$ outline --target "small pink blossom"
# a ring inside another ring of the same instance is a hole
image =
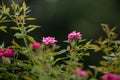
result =
[[[35,49],[40,47],[40,43],[38,42],[34,42],[36,43],[32,43],[31,46],[32,49]]]
[[[108,73],[104,75],[102,80],[120,80],[120,75]]]
[[[12,57],[16,54],[14,54],[15,50],[8,48],[4,51],[4,52],[3,56],[8,57]]]
[[[82,39],[82,34],[81,36],[80,32],[73,31],[72,33],[68,34],[68,40],[71,41],[75,40],[76,39]]]
[[[56,45],[54,44],[58,41],[57,40],[56,41],[54,37],[47,37],[45,38],[44,36],[42,42],[47,45]]]
[[[1,49],[0,50],[0,59],[1,59],[5,51]]]
[[[75,74],[76,76],[85,77],[87,76],[87,71],[83,70],[82,70],[79,68],[78,67],[75,71]]]

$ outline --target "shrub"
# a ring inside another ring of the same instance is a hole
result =
[[[64,49],[59,49],[59,46],[55,43],[57,43],[57,40],[53,37],[49,36],[47,37],[43,37],[43,41],[42,39],[41,42],[37,41],[31,36],[28,34],[35,29],[39,28],[41,26],[35,25],[29,25],[25,22],[31,20],[35,20],[35,18],[32,18],[28,16],[29,11],[30,12],[29,8],[24,1],[22,5],[16,4],[16,3],[12,1],[10,8],[3,4],[0,7],[0,11],[1,13],[0,18],[0,22],[3,23],[14,23],[14,27],[9,28],[15,31],[14,37],[12,41],[12,45],[6,47],[6,44],[2,43],[0,47],[0,79],[3,80],[120,80],[120,75],[119,77],[120,71],[120,45],[119,47],[120,41],[116,40],[117,36],[117,34],[113,31],[117,28],[113,27],[111,30],[108,25],[104,24],[101,25],[107,36],[108,37],[104,38],[101,37],[96,41],[84,39],[82,38],[82,34],[79,32],[74,31],[68,34],[68,40],[63,41],[66,44],[68,44],[66,48]],[[93,65],[88,65],[89,68],[86,69],[84,66],[84,57],[87,56],[89,57],[91,53],[102,53],[105,55],[101,55],[103,59],[100,62],[99,66]],[[7,30],[8,26],[0,26],[0,30],[7,32]],[[22,45],[16,41],[18,40],[22,40],[24,45]],[[55,57],[60,55],[65,53],[65,56],[61,57]],[[58,62],[63,62],[59,65]]]

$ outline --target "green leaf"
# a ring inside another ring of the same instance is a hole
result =
[[[108,65],[107,62],[108,61],[100,61],[100,65],[107,67],[106,66]]]
[[[37,28],[31,28],[27,30],[28,33],[36,29]]]
[[[25,34],[17,33],[13,36],[16,36],[16,38],[21,39],[19,38],[24,38],[25,36]]]
[[[4,48],[4,41],[1,46],[0,44],[0,48]]]
[[[116,30],[116,27],[114,27],[110,30],[112,31]]]
[[[19,6],[17,5],[19,4],[15,4],[14,6],[15,12],[17,10]]]
[[[90,66],[92,65],[88,66],[93,69],[96,69],[98,67],[94,66]]]
[[[7,32],[6,29],[8,27],[4,26],[0,26],[0,30],[5,31],[3,32]]]
[[[84,45],[88,45],[93,41],[91,40],[85,43],[87,44]]]
[[[23,2],[22,6],[24,10],[25,12],[27,7],[25,2]]]
[[[71,47],[70,49],[70,46],[67,46],[67,51],[70,51]]]
[[[6,67],[0,67],[0,71],[6,71]]]
[[[31,25],[27,26],[28,31],[27,29],[27,31],[28,33],[36,29],[36,28],[40,28],[40,26],[34,25]]]
[[[11,29],[17,30],[21,30],[20,29],[19,27],[11,27]]]
[[[13,40],[12,42],[16,49],[17,48],[21,48],[21,46]]]
[[[90,56],[90,55],[89,51],[88,53],[83,54],[86,56]]]
[[[67,59],[67,57],[62,57],[64,58],[58,58],[53,62],[54,64],[59,61],[62,60]]]
[[[120,44],[120,40],[115,40],[117,41],[112,41],[112,43]]]
[[[91,44],[83,46],[89,49],[92,49],[96,52],[100,51],[101,49],[98,45],[94,44]]]
[[[4,22],[4,20],[8,17],[4,16],[6,17],[1,18],[0,22]]]
[[[36,20],[36,18],[26,18],[26,20]]]
[[[24,78],[26,80],[34,80],[32,78],[26,75],[22,76],[22,78]]]
[[[33,43],[36,42],[34,38],[30,36],[27,36],[27,39],[31,42]]]
[[[80,39],[78,42],[80,43],[86,41],[86,39]]]
[[[9,13],[10,12],[10,8],[6,8],[6,13]]]
[[[66,40],[62,42],[69,43],[69,42],[70,41]]]
[[[61,54],[66,52],[68,50],[64,49],[60,51],[57,53]]]

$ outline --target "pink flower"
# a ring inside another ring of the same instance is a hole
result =
[[[0,50],[0,59],[1,59],[5,51],[1,49]]]
[[[78,67],[75,71],[75,74],[76,76],[85,77],[87,76],[87,71],[79,69]]]
[[[40,47],[40,43],[38,42],[34,42],[36,43],[32,43],[31,46],[32,49],[35,49]]]
[[[68,40],[71,41],[75,40],[76,39],[82,39],[82,34],[81,36],[80,32],[73,31],[72,33],[68,34]]]
[[[58,41],[57,40],[56,41],[54,37],[47,37],[45,38],[44,36],[42,42],[47,45],[56,45],[54,44]]]
[[[8,57],[12,57],[16,54],[14,54],[15,50],[8,48],[4,51],[4,52],[3,56]]]
[[[108,73],[104,75],[102,80],[120,80],[120,76],[116,74],[114,74]]]

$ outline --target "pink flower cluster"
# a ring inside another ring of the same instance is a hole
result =
[[[72,41],[76,39],[82,39],[82,34],[81,36],[80,32],[73,31],[72,33],[68,34],[68,41]]]
[[[54,44],[58,41],[57,40],[56,41],[54,37],[43,37],[43,38],[42,42],[47,45],[56,45]]]
[[[49,37],[43,37],[42,42],[46,45],[55,45],[57,41],[57,39],[56,41],[54,37],[47,36]],[[76,39],[82,39],[82,34],[81,36],[80,32],[73,31],[72,33],[68,34],[68,40],[71,41],[75,40]],[[31,48],[34,49],[39,48],[41,44],[38,42],[33,43],[31,44]]]
[[[31,48],[34,49],[39,48],[41,44],[39,42],[35,42],[31,44]]]
[[[13,53],[16,52],[12,49],[8,48],[6,50],[0,49],[0,58],[1,60],[2,56],[8,57],[12,57],[16,54]]]
[[[102,80],[120,80],[120,75],[108,73],[104,75]]]
[[[75,71],[75,74],[76,76],[85,77],[89,74],[86,72],[88,71],[82,70],[79,68],[78,67]]]

